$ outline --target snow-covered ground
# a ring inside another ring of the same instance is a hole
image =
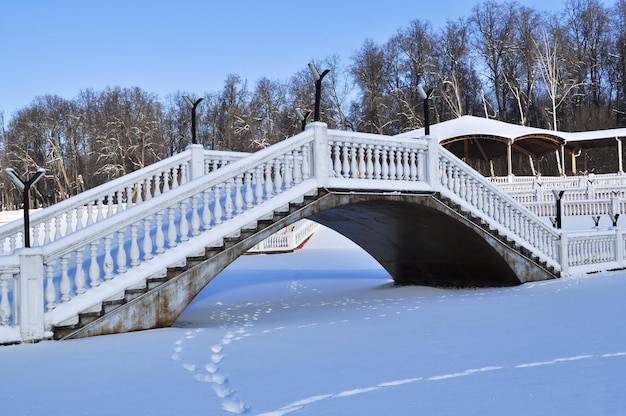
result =
[[[245,413],[255,415],[609,415],[626,414],[626,272],[613,272],[498,289],[450,290],[419,287],[394,287],[388,274],[368,255],[328,230],[320,230],[303,249],[291,254],[243,256],[217,277],[186,310],[173,328],[62,342],[46,342],[0,347],[0,415],[213,415]]]

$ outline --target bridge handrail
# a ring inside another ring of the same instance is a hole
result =
[[[333,184],[340,187],[345,179],[359,179],[359,186],[365,188],[380,188],[385,186],[382,181],[394,181],[390,189],[398,190],[398,181],[406,182],[403,187],[407,189],[414,185],[422,189],[429,184],[426,166],[428,143],[422,139],[387,137],[374,134],[329,130],[328,135],[328,153],[330,157],[330,174]]]
[[[442,194],[454,194],[467,204],[467,209],[489,219],[491,225],[510,235],[516,240],[521,239],[527,248],[556,268],[560,270],[561,248],[561,234],[546,224],[506,193],[499,192],[499,188],[444,148],[439,148],[441,188]]]
[[[187,182],[168,192],[167,198],[153,198],[136,205],[113,217],[106,218],[74,233],[67,238],[54,241],[42,247],[45,286],[46,328],[68,319],[67,312],[59,311],[57,307],[106,282],[119,278],[130,269],[136,268],[158,256],[178,256],[174,262],[183,261],[190,254],[175,248],[204,233],[204,242],[199,248],[206,247],[208,235],[213,235],[213,244],[222,239],[209,231],[254,209],[271,210],[274,198],[310,180],[313,134],[305,132],[270,148],[264,149],[243,160],[232,162],[227,166]],[[304,187],[317,187],[307,182]]]
[[[192,158],[192,149],[188,149],[167,159],[160,161],[121,177],[114,179],[103,184],[33,213],[29,216],[31,233],[31,246],[35,247],[48,243],[124,210],[134,203],[140,203],[178,186],[188,180],[189,164]],[[23,246],[23,222],[15,220],[0,227],[0,253],[11,254],[15,249]],[[215,151],[204,151],[203,168],[204,172],[209,172],[248,154],[246,153]]]

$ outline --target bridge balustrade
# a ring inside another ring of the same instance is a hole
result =
[[[556,268],[560,268],[561,248],[560,234],[540,220],[525,207],[507,194],[502,192],[484,177],[445,149],[439,148],[440,180],[443,194],[455,199],[460,198],[466,205],[466,210],[475,213],[488,220],[493,227],[506,234],[511,234],[513,238],[520,238],[527,248]]]
[[[341,183],[338,179],[347,179],[372,180],[369,187],[381,187],[381,181],[396,181],[421,182],[418,186],[421,190],[427,182],[426,159],[428,148],[426,141],[420,140],[395,139],[372,134],[355,133],[340,131],[331,131],[328,138],[329,152],[332,163],[332,170],[331,175],[336,186],[341,187]],[[350,186],[368,186],[363,181],[356,185],[353,181]],[[397,184],[393,184],[394,189],[397,190]]]
[[[190,181],[182,182],[168,191],[167,197],[151,198],[92,224],[38,248],[25,249],[5,258],[5,262],[0,267],[0,321],[9,326],[17,315],[21,320],[22,332],[35,339],[43,337],[42,330],[71,318],[73,313],[57,306],[71,301],[96,303],[111,295],[111,290],[99,294],[96,289],[110,282],[109,289],[120,290],[144,280],[148,276],[164,272],[167,266],[185,260],[189,253],[189,246],[184,251],[177,248],[204,232],[206,238],[195,243],[196,251],[203,251],[205,247],[218,244],[229,231],[237,231],[241,225],[234,224],[213,234],[207,232],[242,216],[252,223],[260,214],[245,215],[256,207],[265,206],[262,212],[271,212],[286,201],[277,197],[311,178],[312,134],[306,133],[278,145],[270,150],[258,152],[241,161],[235,161]],[[18,281],[24,273],[18,274],[26,258],[33,264],[40,263],[42,268],[32,272],[42,278],[40,300],[45,306],[45,325],[30,330],[26,327],[29,318],[10,313],[19,301],[9,282],[15,276]],[[143,274],[135,273],[123,280],[128,271],[144,266]],[[295,199],[305,192],[299,191],[288,197]],[[163,260],[157,262],[149,261],[158,256]],[[268,204],[275,197],[278,201]],[[312,182],[308,187],[316,188]]]
[[[247,153],[208,151],[190,148],[179,154],[136,171],[69,198],[43,210],[33,213],[29,216],[32,247],[44,245],[89,226],[134,205],[158,196],[188,181],[194,151],[198,153],[195,157],[204,165],[204,174],[209,172],[247,155]],[[22,221],[15,221],[0,227],[0,254],[12,254],[16,248],[23,248],[23,236],[24,230]]]
[[[0,265],[0,329],[19,327],[22,340],[40,340],[52,326],[76,320],[77,310],[85,310],[152,276],[163,276],[168,266],[176,265],[211,246],[220,246],[226,236],[240,232],[242,228],[321,188],[344,190],[438,193],[459,205],[463,211],[484,221],[491,228],[512,239],[563,273],[584,263],[606,265],[613,254],[623,257],[623,239],[611,253],[609,239],[587,243],[575,236],[569,239],[566,233],[555,230],[506,193],[439,145],[433,136],[418,139],[386,137],[378,135],[327,130],[324,123],[311,123],[303,133],[250,155],[212,160],[199,148],[192,147],[188,154],[177,156],[150,170],[80,197],[72,208],[65,207],[54,214],[43,213],[33,228],[55,229],[76,214],[72,209],[91,205],[96,212],[90,223],[46,236],[37,235],[38,247],[17,249],[17,229],[2,238],[11,247]],[[125,203],[122,208],[107,210],[110,201]],[[595,254],[584,259],[584,250]]]

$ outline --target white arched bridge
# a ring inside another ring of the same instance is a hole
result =
[[[398,283],[445,286],[502,286],[555,278],[574,273],[622,268],[624,260],[624,241],[620,228],[569,233],[554,227],[439,145],[435,137],[398,137],[330,130],[324,123],[314,122],[300,134],[253,154],[207,151],[197,144],[170,158],[30,215],[31,248],[23,248],[23,225],[20,220],[0,227],[2,255],[0,263],[0,339],[5,343],[71,338],[170,326],[199,291],[236,258],[278,230],[306,217],[341,232],[371,254]]]

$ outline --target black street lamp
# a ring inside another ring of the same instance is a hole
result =
[[[38,168],[34,175],[30,177],[27,181],[24,181],[13,168],[8,167],[4,170],[7,175],[15,185],[22,193],[23,198],[24,220],[24,247],[30,247],[30,237],[29,208],[30,204],[29,195],[29,190],[43,175],[47,171],[43,168]]]
[[[421,85],[418,85],[417,88],[418,93],[423,100],[424,104],[424,109],[425,131],[425,135],[430,135],[429,111],[429,99],[433,92],[433,88],[431,88],[426,91],[424,89]]]
[[[555,228],[560,229],[562,228],[562,206],[563,196],[565,192],[564,190],[557,190],[553,189],[552,191],[555,198],[556,204],[556,216],[555,220],[554,225]]]
[[[196,109],[198,105],[203,99],[204,98],[199,98],[194,102],[186,95],[182,96],[191,108],[192,116],[192,125],[191,129],[192,135],[192,144],[197,144],[196,135]]]
[[[309,115],[310,115],[311,111],[309,110],[305,111],[307,112],[303,114],[301,109],[300,108],[296,108],[296,114],[301,123],[302,132],[303,130],[304,132],[306,125],[306,120]]]
[[[314,121],[320,121],[320,112],[321,90],[321,84],[322,80],[330,71],[330,69],[327,69],[320,74],[317,69],[313,63],[309,63],[308,65],[315,79],[316,85],[315,83],[316,91],[315,103],[314,116]]]

